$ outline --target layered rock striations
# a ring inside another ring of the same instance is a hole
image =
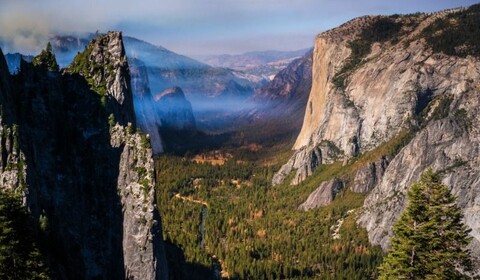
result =
[[[292,183],[297,184],[313,173],[318,165],[340,160],[347,164],[352,159],[399,137],[407,131],[413,135],[394,158],[379,158],[358,169],[353,178],[352,190],[356,192],[368,192],[363,211],[358,222],[367,229],[370,241],[387,249],[393,225],[405,207],[407,190],[420,176],[423,171],[429,167],[443,174],[444,182],[458,198],[458,204],[463,210],[467,226],[471,228],[473,238],[472,247],[475,258],[480,256],[480,221],[476,214],[479,208],[480,171],[478,167],[480,140],[479,97],[480,56],[475,47],[460,33],[478,29],[455,29],[466,23],[461,21],[470,16],[478,16],[478,5],[465,9],[445,11],[440,13],[385,17],[371,16],[355,19],[335,29],[320,34],[316,39],[313,57],[312,87],[307,105],[302,129],[294,146],[294,155],[274,177],[274,185],[283,182],[291,172],[295,172]],[[449,33],[456,32],[458,42],[445,40]]]
[[[154,175],[152,153],[148,137],[136,131],[129,71],[121,34],[117,32],[110,32],[92,41],[83,53],[78,54],[71,66],[65,72],[47,71],[48,67],[22,62],[19,73],[13,77],[9,75],[2,55],[0,59],[2,140],[0,146],[2,153],[2,188],[9,188],[24,195],[25,202],[36,221],[43,220],[43,226],[38,228],[38,234],[42,249],[50,265],[53,278],[64,279],[166,279],[168,275],[162,241],[160,220],[155,205]]]

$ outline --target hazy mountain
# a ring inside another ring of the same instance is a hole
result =
[[[91,33],[86,34],[78,35],[56,35],[50,37],[50,41],[57,59],[57,63],[58,63],[60,67],[65,67],[69,65],[78,52],[83,52],[86,47],[90,41],[96,37],[96,35]]]
[[[182,69],[203,68],[207,67],[207,65],[191,58],[173,52],[163,47],[152,44],[133,37],[125,36],[124,40],[127,56],[130,58],[134,58],[140,60],[148,67],[156,67],[164,69],[177,70]]]
[[[134,97],[134,105],[137,124],[144,132],[149,134],[152,147],[154,154],[159,154],[165,151],[165,142],[161,135],[162,130],[190,130],[194,131],[196,126],[191,104],[185,97],[180,88],[176,88],[168,89],[154,96],[151,92],[149,78],[146,67],[139,59],[129,58],[128,60],[130,69],[132,89]]]
[[[33,60],[33,56],[27,55],[23,55],[19,53],[13,53],[15,54],[7,53],[9,54],[5,54],[5,59],[10,73],[13,74],[17,73],[20,69],[20,65],[21,59],[26,60],[24,61],[30,62]]]
[[[139,72],[130,74],[134,76],[145,80],[148,86],[148,92],[153,96],[173,87],[180,87],[184,93],[186,98],[191,102],[194,114],[199,116],[199,126],[202,127],[202,120],[208,121],[209,125],[215,127],[220,125],[215,119],[242,110],[246,105],[245,101],[254,93],[254,85],[251,81],[235,71],[219,67],[213,67],[190,58],[138,39],[126,36],[123,42],[125,46],[126,55],[131,59],[131,70],[143,69]],[[51,43],[58,62],[61,67],[66,67],[78,53],[83,51],[90,39],[95,38],[99,34],[86,34],[82,35],[55,35],[50,38]],[[152,98],[143,99],[137,102],[137,98],[144,94],[135,92],[139,87],[133,87],[135,102],[144,106],[146,100],[154,102]],[[144,112],[137,112],[137,119],[140,120],[145,117]],[[19,60],[11,59],[12,68],[19,64]],[[154,146],[156,152],[160,151],[158,144]],[[162,142],[159,137],[155,143]],[[147,119],[152,120],[157,117],[150,117]]]
[[[223,68],[216,68],[158,46],[132,37],[125,36],[124,43],[127,56],[141,62],[146,68],[149,75],[149,85],[153,94],[160,92],[166,89],[178,86],[182,88],[187,97],[200,100],[204,97],[237,97],[241,100],[247,97],[253,93],[253,87],[251,82],[235,74],[232,70]],[[51,42],[59,64],[61,67],[65,67],[79,51],[83,51],[86,43],[97,35],[91,34],[80,36],[51,36]]]
[[[221,55],[201,56],[198,58],[202,61],[212,66],[228,68],[236,70],[240,72],[239,74],[257,84],[257,87],[261,87],[273,79],[275,75],[285,68],[294,60],[304,56],[310,49],[300,49],[302,50],[290,51],[267,51],[249,52],[238,55],[231,55],[225,54]]]
[[[211,102],[210,98],[230,98],[242,100],[249,96],[253,93],[253,87],[250,81],[237,76],[232,70],[224,68],[213,67],[182,55],[177,54],[166,49],[131,37],[125,37],[125,45],[127,56],[142,61],[146,67],[149,76],[150,88],[153,94],[159,93],[166,89],[178,86],[184,91],[186,96],[191,100],[195,111],[196,110],[196,103],[206,103],[197,105],[206,105]]]
[[[312,72],[313,52],[311,49],[302,57],[295,59],[285,68],[276,75],[273,80],[257,90],[255,95],[249,100],[253,107],[245,112],[242,117],[234,120],[245,132],[246,137],[263,143],[278,144],[293,143],[293,141],[300,131],[304,116],[306,106],[312,83]]]
[[[272,50],[268,51],[248,52],[243,54],[235,55],[224,54],[222,55],[215,55],[199,57],[200,60],[210,65],[218,67],[224,67],[239,70],[243,70],[268,64],[282,61],[286,61],[301,57],[310,49],[306,48],[308,49],[304,49],[293,51],[278,51]]]

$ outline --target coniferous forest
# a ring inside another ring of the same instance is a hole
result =
[[[161,212],[164,237],[168,245],[183,249],[185,259],[183,265],[174,264],[172,273],[182,273],[185,279],[227,276],[233,279],[276,279],[280,278],[303,279],[318,277],[325,279],[369,279],[377,274],[376,269],[382,258],[381,249],[369,245],[366,232],[357,226],[355,220],[355,209],[361,206],[363,195],[355,194],[347,190],[340,194],[333,204],[327,207],[303,212],[296,209],[308,193],[306,186],[271,186],[272,167],[257,167],[251,164],[230,161],[222,166],[214,166],[207,163],[199,164],[178,157],[164,156],[157,159],[158,203]],[[334,228],[340,221],[344,221],[339,230],[339,238],[334,237]],[[319,172],[319,176],[329,177],[330,168],[326,167],[324,172]],[[188,263],[202,264],[203,268],[192,266],[188,267]]]
[[[167,246],[167,254],[173,278],[196,279],[227,277],[234,279],[276,279],[280,278],[295,279],[369,279],[378,277],[377,266],[382,262],[383,253],[379,246],[370,246],[366,231],[358,226],[356,222],[359,209],[363,204],[364,194],[354,193],[347,188],[340,192],[329,206],[303,211],[297,208],[321,182],[335,178],[344,178],[347,182],[358,168],[383,155],[395,155],[411,136],[405,132],[376,149],[350,161],[345,167],[342,162],[320,166],[314,174],[300,185],[290,185],[288,179],[283,184],[272,186],[271,179],[277,166],[263,166],[256,162],[231,159],[220,165],[194,162],[191,158],[170,155],[160,156],[156,161],[158,206],[162,216],[162,227]]]

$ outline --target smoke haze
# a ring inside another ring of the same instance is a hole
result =
[[[316,34],[358,16],[369,14],[407,13],[420,11],[426,12],[474,4],[477,1],[467,0],[454,1],[444,0],[424,0],[389,1],[375,0],[357,1],[351,0],[337,1],[315,0],[247,0],[243,1],[223,0],[181,0],[140,0],[136,1],[118,0],[85,0],[81,1],[41,0],[2,0],[0,14],[0,39],[5,52],[13,52],[17,51],[27,54],[34,54],[44,47],[51,33],[93,32],[98,31],[120,30],[129,35],[160,45],[177,52],[189,55],[199,55],[229,53],[242,53],[247,51],[272,49],[283,50],[291,50],[311,47]]]

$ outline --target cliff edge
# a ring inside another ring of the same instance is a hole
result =
[[[475,38],[478,38],[480,6],[475,5],[468,8],[443,11],[438,13],[397,16],[368,16],[355,19],[337,28],[318,35],[313,55],[312,86],[301,131],[294,146],[294,156],[274,175],[273,184],[280,184],[294,171],[290,184],[297,184],[312,174],[319,165],[342,161],[347,164],[365,153],[408,134],[407,140],[392,157],[373,159],[372,164],[359,172],[349,186],[354,191],[368,192],[359,223],[367,229],[370,241],[387,249],[393,225],[406,205],[406,192],[413,182],[417,181],[424,170],[430,167],[443,174],[443,181],[457,197],[474,240],[471,246],[475,257],[480,257],[480,221],[476,214],[479,208],[480,171],[478,167],[480,140],[479,96],[480,52]]]
[[[83,52],[78,54],[71,66],[61,73],[45,64],[53,63],[54,56],[48,49],[42,53],[48,60],[40,58],[33,64],[22,61],[19,73],[13,76],[8,75],[3,55],[0,56],[1,106],[2,139],[0,146],[2,153],[1,189],[8,188],[21,194],[35,221],[43,220],[43,226],[37,228],[39,239],[53,278],[64,279],[166,279],[168,275],[162,240],[160,220],[156,207],[154,174],[152,152],[148,137],[136,131],[129,71],[120,32],[110,32],[93,40]]]

